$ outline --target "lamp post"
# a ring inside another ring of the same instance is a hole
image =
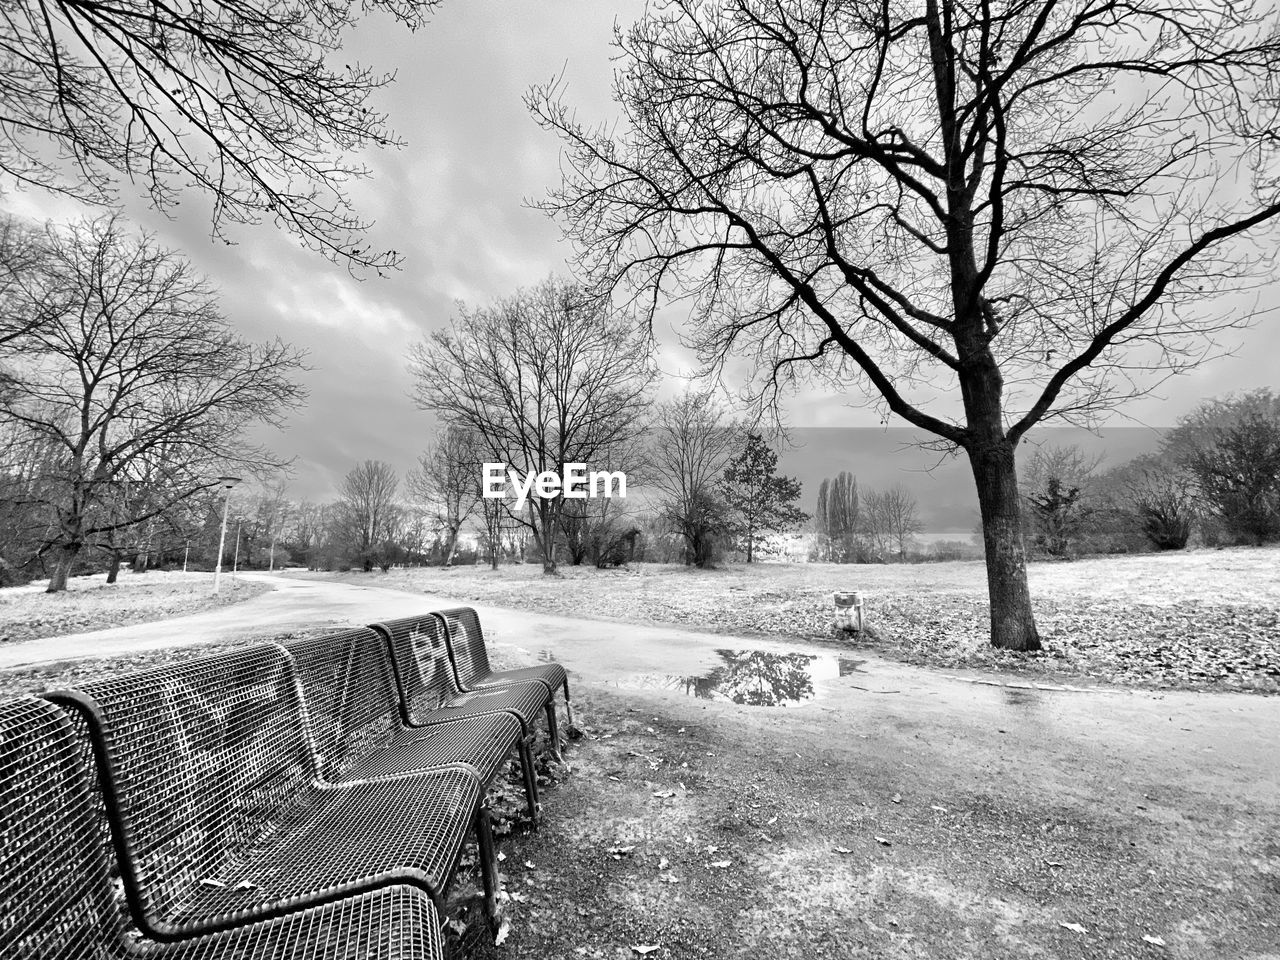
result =
[[[233,562],[233,579],[238,578],[238,558],[240,546],[240,539],[242,520],[243,518],[238,517],[236,529],[236,539]]]
[[[219,547],[215,569],[213,592],[215,594],[219,593],[220,579],[222,567],[222,559],[225,546],[225,536],[227,524],[230,491],[235,484],[239,482],[240,477],[222,476],[217,479],[225,491],[224,498],[224,508],[221,525]]]

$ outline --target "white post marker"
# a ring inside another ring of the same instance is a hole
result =
[[[224,498],[224,509],[222,519],[219,545],[216,564],[213,591],[215,595],[219,592],[222,561],[225,545],[225,536],[227,523],[230,491],[235,484],[239,482],[240,478],[227,476],[217,478],[225,491]]]

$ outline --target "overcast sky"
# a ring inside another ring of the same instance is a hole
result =
[[[399,74],[397,83],[379,97],[407,148],[369,155],[373,176],[354,191],[360,213],[377,221],[372,243],[405,253],[405,269],[387,279],[353,280],[344,269],[300,249],[292,238],[266,225],[236,230],[234,247],[210,241],[207,203],[193,198],[168,221],[126,196],[129,212],[137,222],[186,254],[221,289],[223,312],[244,335],[258,339],[277,335],[310,351],[309,406],[292,419],[287,430],[264,438],[281,453],[298,457],[292,492],[298,498],[327,499],[347,470],[363,458],[388,460],[403,473],[414,461],[435,426],[431,416],[414,408],[404,361],[409,344],[447,322],[457,299],[478,306],[564,269],[567,250],[554,223],[526,205],[559,180],[559,141],[536,126],[521,103],[526,89],[563,71],[568,97],[583,120],[609,119],[612,25],[633,21],[642,4],[575,0],[447,0],[429,25],[413,34],[385,20],[367,20],[347,51],[353,59]],[[1236,337],[1237,354],[1207,365],[1126,408],[1137,423],[1169,425],[1204,397],[1277,384],[1280,326],[1274,319]],[[793,427],[858,427],[878,424],[878,414],[856,405],[859,399],[823,389],[793,399],[786,414]],[[65,202],[29,191],[4,198],[9,208],[23,215],[63,219],[81,212]],[[840,466],[844,452],[827,448],[818,456],[795,453],[785,460],[806,480]],[[672,377],[690,373],[690,360],[670,330],[659,330],[661,365]],[[915,474],[920,464],[877,454],[876,478]],[[847,468],[870,472],[865,451],[849,450]]]

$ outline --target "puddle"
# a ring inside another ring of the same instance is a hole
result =
[[[823,682],[860,671],[866,661],[841,657],[798,654],[782,654],[753,650],[720,649],[716,651],[720,663],[698,676],[639,674],[620,679],[616,686],[629,688],[675,690],[700,699],[724,701],[753,706],[796,706],[817,696]]]

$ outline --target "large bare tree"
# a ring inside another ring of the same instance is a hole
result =
[[[686,563],[706,568],[714,562],[718,537],[723,538],[729,525],[728,506],[722,499],[719,488],[723,473],[742,443],[740,426],[730,422],[710,392],[688,391],[656,408],[650,440],[650,472],[663,520],[683,539]]]
[[[402,511],[397,499],[399,480],[393,467],[384,461],[365,460],[348,472],[342,483],[337,520],[345,543],[355,560],[369,573],[376,563],[382,567],[395,545]]]
[[[436,412],[445,423],[471,432],[488,462],[504,462],[521,473],[561,472],[565,463],[590,463],[627,444],[643,432],[650,385],[656,376],[648,341],[629,315],[613,311],[607,301],[587,296],[575,284],[549,280],[488,307],[472,310],[461,305],[450,329],[433,333],[413,348],[410,363],[418,406]],[[532,530],[547,574],[556,570],[555,545],[563,498],[530,497],[524,522]]]
[[[281,341],[253,345],[237,336],[218,313],[214,294],[185,259],[144,237],[128,235],[117,216],[47,231],[40,281],[23,288],[31,309],[45,319],[4,345],[0,359],[7,359],[23,388],[0,398],[0,417],[39,442],[43,475],[32,487],[51,519],[43,547],[56,549],[57,560],[48,590],[59,591],[84,547],[160,516],[185,499],[218,486],[218,474],[280,468],[284,465],[266,449],[245,442],[245,429],[258,422],[277,424],[305,395],[294,379],[301,366],[301,354]]]
[[[419,458],[418,468],[410,472],[407,478],[407,486],[414,499],[428,508],[436,530],[444,534],[444,566],[450,566],[456,553],[460,531],[479,507],[481,500],[481,477],[482,455],[474,434],[458,426],[446,426],[437,436],[434,443]]]
[[[663,290],[690,297],[694,341],[712,366],[740,354],[754,361],[760,398],[772,398],[799,376],[812,373],[876,397],[885,409],[968,455],[977,488],[986,550],[993,644],[1014,650],[1040,647],[1026,580],[1014,450],[1032,427],[1052,416],[1085,420],[1152,383],[1143,371],[1179,369],[1199,361],[1213,332],[1248,319],[1248,303],[1210,299],[1264,273],[1275,262],[1276,246],[1251,244],[1280,212],[1275,164],[1280,43],[1272,8],[1229,0],[1016,0],[963,4],[931,0],[668,0],[618,37],[620,125],[597,129],[579,124],[555,83],[530,94],[531,108],[567,145],[566,180],[548,201],[579,245],[581,265],[608,286],[631,288],[657,309]]]
[[[212,200],[214,232],[221,236],[225,223],[273,220],[337,261],[380,270],[399,262],[397,252],[375,250],[362,238],[367,225],[349,206],[347,183],[368,173],[355,154],[365,149],[399,144],[372,98],[392,77],[341,57],[342,43],[359,16],[370,10],[386,11],[412,29],[423,24],[437,0],[325,0],[218,1],[171,4],[140,0],[14,0],[0,16],[0,175],[17,184],[33,184],[97,203],[111,200],[120,181],[143,185],[158,208],[172,208],[185,190],[195,189]]]

